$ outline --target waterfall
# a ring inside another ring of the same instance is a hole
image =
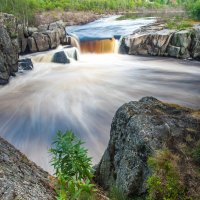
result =
[[[102,53],[114,53],[116,51],[117,45],[115,38],[112,38],[108,39],[96,40],[84,41],[80,43],[81,53],[99,53],[97,54]]]

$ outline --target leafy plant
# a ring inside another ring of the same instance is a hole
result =
[[[200,20],[200,0],[191,0],[190,2],[189,0],[186,6],[188,10],[192,17],[193,17],[198,20]]]
[[[82,147],[83,143],[75,137],[75,135],[70,131],[63,133],[59,131],[57,134],[53,143],[53,147],[49,150],[52,156],[51,163],[55,170],[55,175],[57,176],[58,180],[57,188],[56,188],[58,196],[57,200],[63,200],[70,199],[72,200],[80,198],[82,194],[86,193],[92,195],[96,190],[95,185],[90,182],[93,176],[93,170],[91,164],[91,158],[87,156],[88,150]]]
[[[179,159],[168,150],[166,149],[164,150],[158,151],[154,156],[149,158],[148,160],[148,164],[149,166],[152,170],[152,175],[148,178],[147,182],[148,190],[148,200],[188,200],[192,198],[186,196],[185,189],[181,184],[180,178],[178,173],[176,164],[178,160]]]

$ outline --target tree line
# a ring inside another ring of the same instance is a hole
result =
[[[21,20],[25,21],[29,21],[33,20],[34,13],[46,10],[62,9],[63,10],[91,11],[98,12],[102,13],[106,11],[129,11],[134,10],[138,8],[160,8],[164,6],[184,6],[188,10],[192,17],[200,19],[200,0],[0,0],[0,12],[4,12],[11,13],[18,17]]]

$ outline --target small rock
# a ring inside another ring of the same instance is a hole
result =
[[[52,62],[66,64],[70,63],[70,58],[69,60],[68,56],[65,51],[61,51],[57,52],[53,55]]]
[[[32,70],[33,68],[33,64],[30,58],[27,58],[19,60],[18,64],[19,66],[19,70]]]

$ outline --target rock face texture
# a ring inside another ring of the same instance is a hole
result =
[[[133,55],[140,55],[163,56],[167,56],[186,59],[191,58],[199,60],[200,58],[199,53],[200,55],[200,26],[197,26],[191,29],[180,31],[170,30],[163,27],[158,26],[158,27],[152,30],[150,25],[150,28],[148,29],[145,27],[133,34],[128,36],[123,37],[120,47],[120,51]]]
[[[125,195],[130,197],[139,196],[145,193],[147,189],[146,184],[147,177],[151,174],[147,164],[148,157],[154,153],[157,149],[161,149],[164,147],[175,150],[179,144],[184,144],[186,140],[185,138],[191,138],[194,140],[190,140],[190,145],[194,146],[192,142],[200,141],[200,111],[194,111],[194,110],[174,105],[163,103],[152,97],[146,97],[137,102],[135,101],[125,104],[119,108],[112,121],[109,144],[96,170],[95,179],[97,183],[105,189],[109,189],[116,185]],[[199,190],[200,186],[200,176],[194,180],[196,180],[197,186],[196,190]],[[187,178],[193,176],[184,173]],[[189,188],[196,189],[192,186],[186,186]],[[191,168],[189,167],[188,173],[191,173]],[[186,170],[187,166],[186,164],[183,170]],[[183,158],[184,162],[187,159]],[[190,180],[187,180],[189,185]],[[188,165],[191,163],[189,160]]]
[[[30,53],[46,51],[46,50],[53,49],[57,47],[61,44],[65,44],[66,41],[65,24],[63,21],[58,21],[50,24],[40,25],[38,28],[34,27],[23,27],[22,25],[18,25],[18,31],[19,35],[18,39],[20,48],[20,53]]]
[[[199,59],[200,61],[200,26],[199,26],[195,28],[192,35],[192,43],[191,41],[192,47],[192,54],[195,59]]]
[[[50,182],[48,178],[49,174],[37,166],[32,162],[27,159],[26,156],[21,153],[17,150],[11,145],[7,142],[4,139],[0,138],[0,200],[15,200],[19,199],[28,200],[54,200],[56,195],[54,189],[50,186]]]
[[[19,52],[17,37],[18,37],[16,20],[14,16],[12,15],[4,14],[0,14],[0,84],[4,84],[8,83],[9,77],[15,73],[18,69],[18,50]]]

